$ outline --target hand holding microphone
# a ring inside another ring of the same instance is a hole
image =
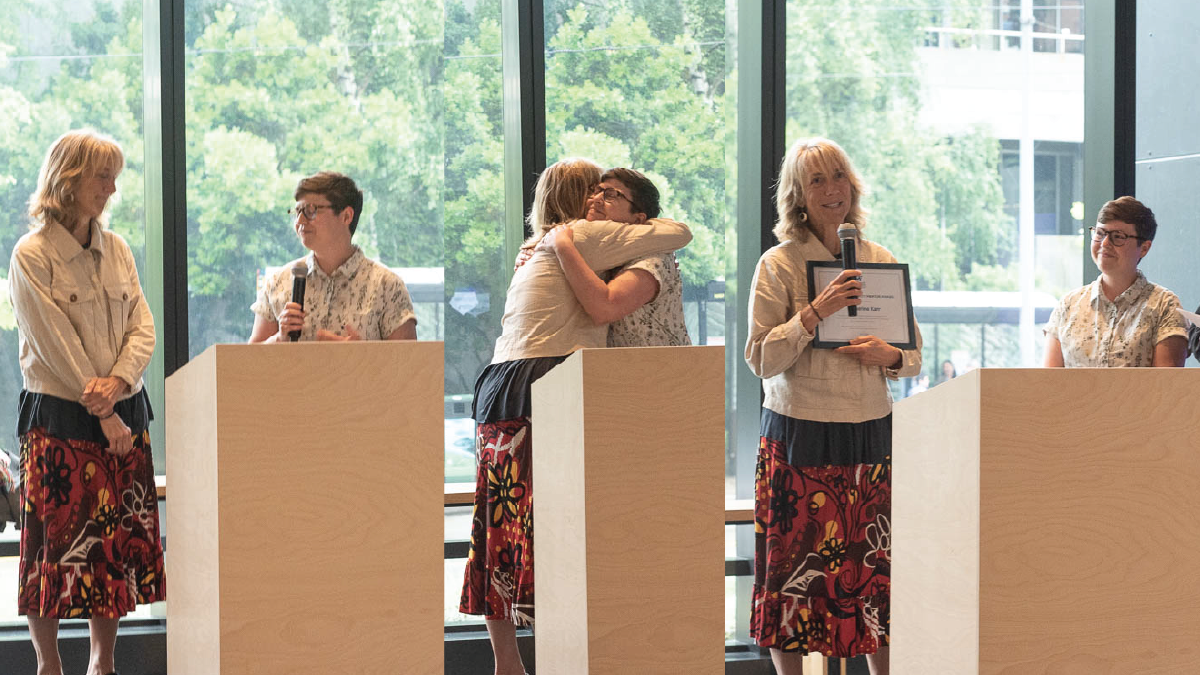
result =
[[[843,270],[855,270],[857,265],[856,254],[857,227],[849,223],[839,226],[837,233],[841,247]],[[848,305],[848,316],[857,317],[857,309],[855,305]],[[856,271],[857,279],[860,283],[861,289],[861,277]],[[861,303],[860,297],[851,298],[859,301],[856,305]]]
[[[298,341],[304,322],[305,315],[303,310],[304,298],[308,268],[304,261],[300,261],[292,269],[293,280],[292,301],[285,304],[284,308],[279,317],[279,335],[278,340],[282,342],[284,335],[290,342]]]
[[[861,302],[862,283],[859,269],[845,269],[827,286],[818,293],[810,305],[820,321],[827,318],[844,307],[848,307],[853,311]]]

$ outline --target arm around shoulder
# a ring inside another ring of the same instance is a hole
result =
[[[690,229],[683,223],[663,218],[655,218],[642,223],[621,223],[610,221],[575,221],[572,225],[575,231],[575,245],[591,270],[605,270],[620,266],[630,261],[653,254],[670,252],[686,246],[693,238]]]

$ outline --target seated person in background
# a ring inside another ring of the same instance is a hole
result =
[[[256,314],[249,343],[288,341],[288,332],[300,331],[300,340],[416,340],[416,320],[411,299],[402,279],[385,266],[365,257],[360,248],[350,243],[362,212],[363,194],[349,177],[339,173],[324,171],[302,179],[295,190],[296,205],[289,210],[299,241],[312,252],[307,256],[287,264],[265,281],[257,299],[250,309]],[[304,307],[291,301],[294,267],[302,263],[308,266]]]
[[[1198,360],[1200,360],[1200,325],[1191,325],[1188,329],[1188,351]],[[1198,307],[1195,313],[1200,314],[1200,307]]]
[[[610,272],[607,283],[591,270],[575,246],[573,230],[570,225],[561,225],[541,240],[538,248],[554,250],[575,296],[596,324],[609,324],[607,347],[647,346],[685,346],[691,344],[684,318],[682,300],[682,283],[674,253],[661,253],[640,258]],[[632,169],[614,167],[603,174],[587,203],[586,220],[640,224],[660,216],[659,191],[645,175]]]
[[[1091,228],[1091,255],[1101,273],[1095,282],[1067,294],[1053,312],[1046,326],[1047,343],[1044,366],[1049,367],[1114,367],[1183,366],[1187,354],[1186,331],[1183,317],[1177,310],[1181,304],[1174,293],[1148,281],[1138,267],[1139,262],[1149,252],[1157,227],[1153,212],[1135,198],[1126,196],[1108,202],[1101,208],[1096,226]]]

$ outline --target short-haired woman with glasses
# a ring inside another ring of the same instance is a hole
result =
[[[1183,367],[1187,354],[1187,333],[1177,296],[1169,290],[1148,281],[1137,266],[1150,250],[1157,226],[1153,211],[1132,197],[1126,196],[1106,203],[1099,212],[1096,226],[1091,228],[1091,256],[1101,273],[1097,280],[1066,295],[1055,309],[1045,328],[1047,340],[1044,366],[1051,367]]]
[[[256,314],[249,343],[284,342],[292,335],[299,340],[345,341],[350,340],[415,340],[417,321],[409,293],[402,279],[388,267],[365,256],[361,249],[351,242],[362,212],[364,196],[350,177],[337,172],[323,171],[300,180],[294,192],[295,206],[288,211],[300,242],[311,254],[287,264],[265,280],[251,309]],[[304,307],[292,300],[294,269],[307,279]]]

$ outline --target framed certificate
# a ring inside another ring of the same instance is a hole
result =
[[[858,263],[857,267],[862,273],[863,292],[861,305],[857,305],[857,317],[850,317],[846,307],[818,322],[812,345],[817,348],[834,348],[847,345],[854,338],[865,335],[873,335],[900,349],[916,349],[916,335],[908,264],[895,263]],[[843,271],[841,261],[807,261],[808,290],[810,302]]]

